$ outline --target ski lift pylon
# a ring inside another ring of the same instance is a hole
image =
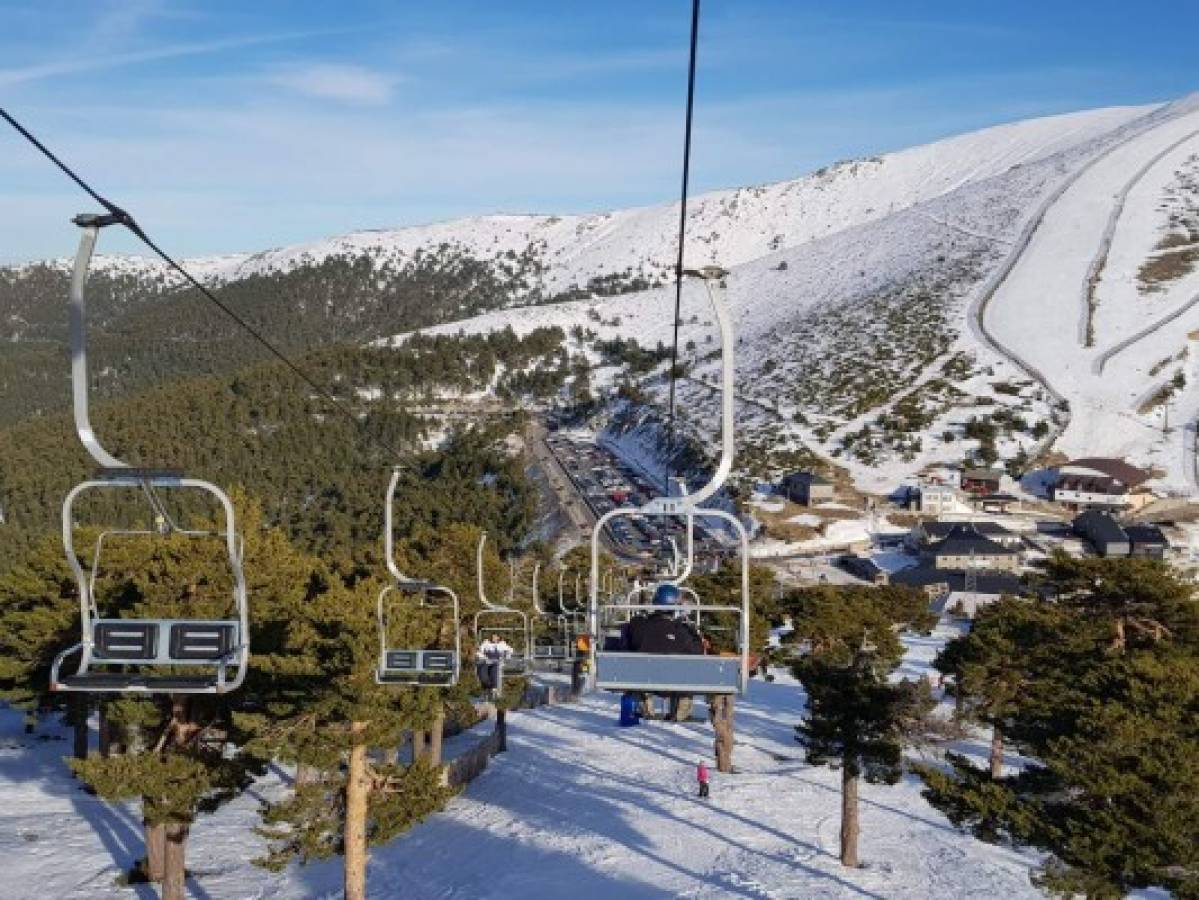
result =
[[[131,466],[104,449],[90,422],[85,293],[88,270],[100,229],[120,221],[116,215],[81,214],[73,220],[82,230],[71,282],[69,308],[74,426],[84,448],[100,467],[96,476],[75,486],[64,500],[62,515],[63,548],[80,592],[81,641],[58,654],[51,665],[50,686],[53,691],[157,694],[223,694],[237,689],[245,679],[249,654],[248,598],[243,568],[243,550],[231,501],[225,492],[207,481],[186,477],[177,469]],[[232,577],[232,615],[222,619],[104,617],[100,612],[95,590],[100,571],[100,558],[106,539],[119,535],[171,535],[221,539]],[[147,499],[156,527],[152,529],[109,529],[98,537],[90,570],[83,567],[75,551],[75,503],[85,493],[118,490],[137,490]],[[218,502],[224,527],[216,531],[182,528],[172,519],[159,491],[197,491]],[[62,675],[63,663],[78,655],[79,663],[73,674]],[[179,674],[180,668],[192,671],[200,674]]]

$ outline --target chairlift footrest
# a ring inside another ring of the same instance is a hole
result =
[[[90,671],[84,674],[71,675],[60,679],[60,684],[68,690],[101,692],[192,693],[215,693],[220,690],[217,679],[212,676],[184,676],[117,673]]]

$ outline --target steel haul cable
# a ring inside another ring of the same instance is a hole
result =
[[[685,120],[684,143],[677,256],[675,275],[675,295],[671,360],[669,379],[669,397],[668,430],[669,446],[673,446],[675,433],[676,377],[678,362],[679,330],[680,326],[688,193],[698,32],[700,12],[700,0],[693,0],[691,24],[687,94]],[[667,461],[667,491],[669,494],[669,479],[671,463]]]
[[[101,195],[62,161],[25,127],[4,109],[0,107],[0,116],[24,138],[112,216],[123,225],[171,268],[178,273],[206,299],[218,308],[296,376],[318,394],[328,405],[361,428],[361,422],[353,411],[289,358],[258,330],[217,297],[153,241],[137,223],[130,214]],[[363,432],[368,441],[398,458],[403,455],[399,450],[379,438]]]

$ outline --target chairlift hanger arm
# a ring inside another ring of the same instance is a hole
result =
[[[484,553],[487,535],[484,531],[480,537],[476,555],[477,575],[477,589],[480,602],[486,610],[501,612],[511,612],[516,613],[521,611],[511,607],[489,601],[486,595],[484,579]]]
[[[718,467],[709,482],[700,489],[681,498],[659,498],[651,501],[646,507],[661,507],[670,511],[680,511],[688,507],[700,507],[722,487],[732,468],[735,450],[735,337],[731,318],[725,297],[725,279],[728,273],[715,265],[699,270],[685,270],[684,275],[700,278],[703,282],[716,317],[721,336],[721,453]]]
[[[89,397],[89,376],[87,354],[87,327],[85,290],[90,264],[101,227],[118,221],[112,216],[81,214],[74,220],[82,229],[71,281],[69,299],[69,333],[71,352],[72,393],[75,428],[81,442],[86,450],[102,469],[126,469],[129,465],[105,449],[98,439],[90,420]]]

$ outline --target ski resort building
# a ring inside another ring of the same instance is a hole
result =
[[[1093,510],[1079,515],[1073,522],[1074,533],[1088,541],[1100,557],[1140,557],[1165,560],[1171,551],[1171,543],[1160,526],[1149,524],[1136,524],[1122,525],[1110,515],[1104,512]]]
[[[916,524],[909,535],[908,545],[917,550],[926,550],[949,537],[953,531],[964,526],[973,532],[1015,551],[1020,551],[1025,546],[1023,537],[998,523],[991,521],[965,522],[943,521],[925,521]]]
[[[952,612],[972,618],[980,607],[996,601],[1003,596],[1020,596],[1027,593],[1019,577],[1011,573],[996,573],[952,571],[926,565],[902,570],[891,574],[890,583],[920,588],[927,594],[935,612]]]
[[[871,557],[852,554],[842,558],[841,563],[845,570],[859,579],[878,585],[884,585],[888,583],[889,579],[888,573],[879,566]]]
[[[1144,557],[1156,559],[1165,559],[1169,553],[1171,546],[1169,541],[1160,527],[1150,524],[1124,526],[1129,539],[1132,556]]]
[[[787,476],[782,481],[783,494],[791,501],[806,506],[835,499],[835,488],[832,483],[818,474],[810,471],[800,471]]]
[[[927,562],[937,569],[959,571],[973,570],[1014,572],[1020,567],[1019,551],[984,535],[974,523],[953,524],[945,537],[927,544],[924,551]]]
[[[1056,468],[1049,494],[1052,500],[1075,511],[1096,510],[1119,511],[1129,509],[1138,509],[1153,499],[1149,492],[1141,489],[1151,474],[1122,460],[1106,458],[1085,458],[1072,461]]]
[[[915,505],[918,511],[936,516],[957,512],[960,506],[958,493],[952,486],[928,483],[920,485],[916,493]]]
[[[962,471],[961,482],[961,489],[969,494],[982,496],[995,494],[999,492],[1004,474],[1001,470],[982,468],[967,468]]]

